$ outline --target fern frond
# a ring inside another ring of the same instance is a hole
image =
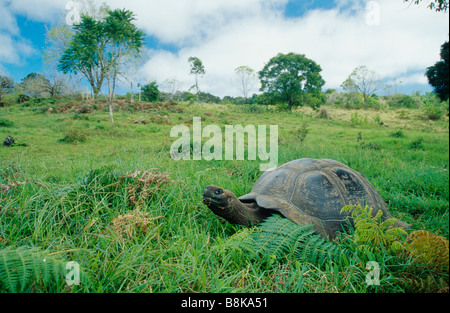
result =
[[[334,243],[326,240],[316,233],[311,225],[300,225],[279,216],[273,216],[268,218],[259,227],[255,227],[251,229],[245,229],[240,231],[228,239],[226,243],[228,247],[234,248],[238,247],[249,252],[253,257],[254,255],[269,257],[270,260],[283,258],[290,255],[297,260],[304,263],[311,263],[315,265],[320,266],[332,261],[337,263],[348,262],[348,258],[345,254],[346,250]]]
[[[302,241],[302,239],[311,235],[315,232],[310,225],[298,225],[285,218],[277,216],[271,216],[261,226],[258,232],[253,234],[252,236],[255,246],[259,248],[257,252],[269,255],[273,255],[277,257],[282,257],[294,250]]]
[[[7,248],[0,251],[0,290],[5,290],[9,292],[23,292],[29,285],[33,281],[37,281],[41,279],[46,283],[54,283],[57,279],[61,279],[61,273],[64,273],[66,262],[56,256],[49,255],[48,251],[43,251],[36,247],[33,248],[23,247],[13,249]]]
[[[358,250],[363,251],[372,251],[370,252],[385,250],[392,252],[397,252],[400,248],[398,241],[407,235],[406,231],[399,227],[395,227],[395,225],[398,221],[394,218],[390,218],[382,221],[383,212],[380,210],[373,216],[373,209],[368,206],[363,208],[359,205],[349,205],[342,208],[341,212],[350,212],[354,222],[355,230],[354,242],[357,246]]]

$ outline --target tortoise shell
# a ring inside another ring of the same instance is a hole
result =
[[[371,206],[375,215],[379,210],[383,211],[382,219],[384,220],[392,217],[380,195],[376,191],[364,175],[335,160],[325,159],[298,159],[285,164],[272,171],[267,171],[256,181],[251,192],[238,199],[245,203],[256,202],[258,206],[264,209],[277,211],[287,218],[299,224],[313,224],[318,231],[323,235],[334,237],[336,231],[341,230],[349,216],[349,213],[340,213],[343,206],[352,205]]]

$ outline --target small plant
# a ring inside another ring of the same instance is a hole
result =
[[[319,118],[324,119],[330,119],[328,112],[325,108],[321,108],[319,113],[318,116]]]
[[[9,127],[7,128],[12,127],[14,126],[14,123],[11,121],[7,119],[1,118],[0,119],[0,127],[6,127],[4,128]]]
[[[352,126],[354,127],[360,125],[367,124],[368,122],[368,121],[367,117],[360,117],[357,111],[351,115],[351,119],[350,121]]]
[[[406,231],[401,228],[395,226],[397,220],[394,218],[387,219],[384,221],[381,220],[383,212],[379,210],[376,215],[372,215],[373,209],[368,206],[363,207],[360,205],[349,205],[342,208],[341,213],[350,212],[355,227],[354,240],[358,250],[362,251],[366,250],[372,252],[380,251],[384,250],[390,252],[395,252],[403,249],[402,241],[403,237],[407,235]]]
[[[17,99],[17,103],[22,104],[26,103],[26,102],[30,101],[31,98],[28,95],[20,94]]]
[[[384,124],[381,120],[381,119],[380,115],[377,115],[374,119],[374,120],[378,125],[383,126]]]
[[[63,276],[60,274],[65,274],[67,261],[65,261],[56,254],[52,254],[47,251],[43,251],[36,247],[33,248],[23,247],[17,248],[7,248],[0,251],[0,291],[7,292],[24,292],[31,288],[31,284],[39,282],[46,286],[55,285],[57,281],[61,281]]]
[[[301,125],[290,132],[290,135],[300,142],[301,143],[305,140],[306,136],[310,133],[309,124],[307,121],[302,121]]]
[[[424,144],[423,146],[424,139],[422,137],[418,138],[418,139],[411,142],[408,147],[413,150],[424,150]]]
[[[400,130],[395,132],[394,132],[388,135],[391,137],[396,138],[403,138],[405,137],[404,133]]]
[[[448,271],[449,267],[449,241],[445,239],[445,238],[423,230],[413,232],[408,236],[404,245],[406,249],[413,258],[414,262],[427,267],[433,266],[432,267],[439,271]]]
[[[113,232],[117,234],[120,239],[123,239],[125,235],[130,239],[136,236],[140,236],[147,233],[148,231],[157,226],[152,222],[154,221],[163,217],[164,216],[151,217],[149,213],[140,212],[139,210],[135,210],[124,215],[120,215],[116,218],[112,220],[112,228]]]
[[[63,143],[82,143],[86,141],[87,139],[87,134],[77,129],[72,129],[67,132],[66,132],[64,136],[58,139],[57,140],[58,143],[62,142]]]
[[[446,110],[446,109],[442,102],[435,96],[430,96],[432,97],[427,97],[422,107],[422,110],[424,114],[428,119],[433,120],[439,120],[444,114]]]

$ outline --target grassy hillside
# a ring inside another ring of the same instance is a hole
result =
[[[402,253],[379,252],[371,255],[381,264],[380,286],[368,286],[365,281],[367,273],[364,257],[352,258],[344,265],[332,259],[321,266],[307,260],[300,261],[292,254],[276,259],[269,256],[253,257],[237,244],[236,238],[246,233],[245,228],[224,223],[202,204],[202,191],[206,185],[215,184],[241,195],[249,192],[260,174],[258,161],[173,161],[168,152],[176,138],[170,138],[170,130],[174,125],[183,124],[192,129],[193,116],[202,116],[202,125],[279,125],[279,164],[300,158],[329,158],[337,160],[364,174],[379,192],[394,216],[412,225],[412,230],[425,230],[449,240],[449,125],[446,117],[434,122],[426,119],[421,111],[410,109],[382,111],[347,110],[324,106],[321,113],[304,107],[292,113],[278,111],[273,107],[206,104],[131,104],[123,100],[119,101],[115,115],[115,124],[110,124],[108,114],[102,103],[44,100],[0,108],[0,141],[10,134],[18,145],[11,147],[0,146],[0,248],[3,258],[0,268],[0,291],[17,289],[29,292],[68,292],[77,291],[102,292],[391,292],[448,290],[448,272],[418,266],[411,257],[402,257]],[[80,286],[63,283],[67,271],[56,266],[48,271],[57,273],[54,280],[39,272],[23,281],[12,281],[5,269],[23,249],[36,248],[58,264],[73,261],[79,262],[82,277]],[[335,243],[358,253],[352,233],[339,237]]]

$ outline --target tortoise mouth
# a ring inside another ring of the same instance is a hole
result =
[[[211,197],[204,195],[202,200],[204,204],[208,206],[210,208],[219,208],[224,209],[224,204],[220,201]]]

